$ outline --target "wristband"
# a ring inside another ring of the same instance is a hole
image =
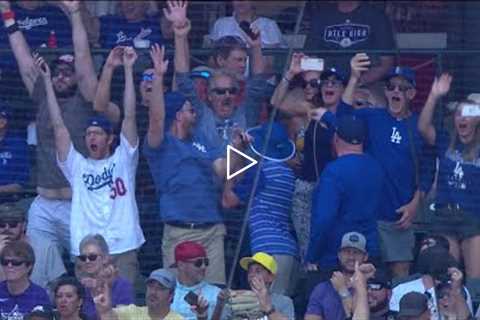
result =
[[[5,27],[5,30],[8,32],[6,33],[10,35],[12,34],[20,30],[19,29],[17,22],[16,24],[16,22],[11,25],[7,27]]]
[[[275,312],[276,311],[274,307],[272,305],[272,308],[270,310],[263,312],[264,316],[269,316]]]
[[[14,11],[10,10],[2,13],[2,17],[3,21],[5,21],[10,19],[14,19],[15,18],[15,14]]]

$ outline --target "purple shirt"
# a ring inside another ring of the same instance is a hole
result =
[[[50,306],[51,304],[48,296],[45,290],[39,286],[31,282],[29,287],[22,293],[18,295],[12,295],[8,290],[6,281],[0,282],[0,319],[22,319],[24,315],[28,314],[35,306]]]
[[[131,283],[126,279],[122,277],[117,277],[114,281],[112,287],[112,307],[115,307],[119,305],[128,305],[134,303],[134,289]],[[95,305],[91,294],[89,290],[90,289],[86,289],[86,296],[82,308],[82,312],[90,319],[98,319],[96,312]]]
[[[329,280],[318,284],[315,288],[310,296],[306,314],[317,315],[321,316],[322,319],[335,320],[344,320],[346,317],[343,307],[342,303],[341,298],[336,291]]]

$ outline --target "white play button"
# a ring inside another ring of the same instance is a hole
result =
[[[242,173],[248,169],[252,167],[258,163],[258,161],[249,156],[233,147],[229,145],[227,145],[227,180],[229,180],[234,177]],[[231,159],[232,153],[231,155],[232,150],[234,152],[248,161],[246,165],[236,171],[232,173],[231,170]]]

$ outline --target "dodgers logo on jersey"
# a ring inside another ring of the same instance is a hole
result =
[[[205,146],[197,142],[193,142],[192,145],[198,150],[203,153],[206,153],[207,151]]]
[[[392,127],[392,133],[390,137],[392,143],[399,144],[401,143],[402,137],[400,133],[396,127]]]
[[[344,24],[342,24],[327,26],[324,31],[324,41],[333,43],[337,44],[343,48],[347,48],[353,45],[368,39],[370,32],[370,25],[355,24],[351,23],[348,19]]]
[[[82,176],[84,184],[86,185],[87,189],[91,191],[100,189],[106,186],[110,187],[113,183],[113,172],[115,167],[115,163],[112,163],[109,168],[105,167],[104,168],[102,173],[94,175],[95,174],[83,174]]]
[[[449,185],[455,188],[465,190],[466,188],[466,184],[464,180],[464,173],[463,168],[460,162],[456,162],[455,168],[454,168],[451,176],[449,177],[448,182]]]
[[[0,161],[1,165],[7,165],[8,161],[12,159],[12,153],[9,151],[4,152],[0,153]]]

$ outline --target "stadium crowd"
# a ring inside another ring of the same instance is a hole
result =
[[[417,92],[417,74],[411,67],[398,65],[393,54],[366,54],[368,50],[395,51],[394,32],[387,16],[365,1],[334,1],[311,13],[311,26],[303,50],[292,53],[279,75],[275,57],[264,55],[264,48],[289,48],[276,20],[256,15],[255,1],[231,1],[232,15],[217,19],[205,39],[212,52],[204,65],[193,65],[190,36],[197,28],[188,17],[188,1],[166,0],[163,7],[154,1],[1,1],[0,8],[4,27],[0,34],[1,84],[21,82],[21,88],[0,89],[0,319],[16,320],[27,319],[303,319],[307,320],[382,319],[480,319],[475,308],[480,296],[480,100],[476,93],[450,105],[450,117],[434,122],[454,79],[448,72],[435,78],[420,114],[410,111]],[[139,250],[152,241],[159,250],[154,253],[162,268],[144,270]],[[259,166],[230,179],[227,170],[235,171],[245,166],[245,158],[226,152],[229,145],[259,161]],[[240,211],[247,224],[246,233],[233,236],[231,216]],[[418,212],[428,217],[429,233],[415,234],[414,223]],[[153,222],[144,220],[143,215],[154,215],[161,226],[161,236],[151,237]],[[225,241],[232,238],[239,255],[232,258]],[[330,50],[324,57],[307,54],[308,50]],[[91,48],[109,49],[107,56],[92,54]],[[354,50],[355,54],[334,53],[346,49]]]

